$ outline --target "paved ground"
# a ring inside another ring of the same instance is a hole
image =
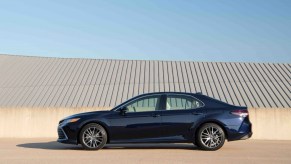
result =
[[[0,139],[0,164],[10,163],[42,164],[47,163],[77,163],[81,164],[96,163],[116,163],[120,164],[125,163],[177,163],[256,163],[291,163],[291,141],[273,141],[251,140],[232,142],[226,142],[223,148],[214,152],[201,151],[191,144],[140,144],[110,145],[99,151],[83,151],[80,146],[59,144],[51,139]]]

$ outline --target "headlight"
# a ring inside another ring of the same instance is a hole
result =
[[[73,122],[77,122],[80,118],[74,118],[70,119],[67,119],[62,122],[62,124],[73,123]]]

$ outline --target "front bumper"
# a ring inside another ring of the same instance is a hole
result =
[[[58,135],[58,137],[57,142],[69,144],[78,144],[77,139],[75,139],[69,136],[68,134],[70,134],[70,127],[69,127],[66,125],[59,125],[57,129]]]

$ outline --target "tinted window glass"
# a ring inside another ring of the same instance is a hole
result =
[[[158,107],[158,101],[160,96],[148,96],[150,97],[145,97],[137,100],[133,102],[126,106],[128,112],[139,112],[152,111],[159,110],[157,109]]]
[[[168,95],[167,98],[166,105],[166,109],[169,110],[176,110],[193,109],[198,108],[204,105],[198,100],[190,96],[180,95]]]

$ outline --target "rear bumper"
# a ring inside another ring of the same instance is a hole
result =
[[[251,137],[253,133],[250,131],[251,132],[237,133],[232,133],[231,136],[228,137],[228,141],[243,140],[245,140]]]
[[[250,138],[252,135],[253,134],[252,129],[252,125],[248,119],[246,119],[242,122],[241,126],[237,129],[239,130],[233,129],[228,131],[228,141],[240,140],[244,140]]]
[[[249,132],[249,133],[241,137],[240,140],[244,140],[250,138],[251,138],[251,137],[253,133],[251,132]]]

